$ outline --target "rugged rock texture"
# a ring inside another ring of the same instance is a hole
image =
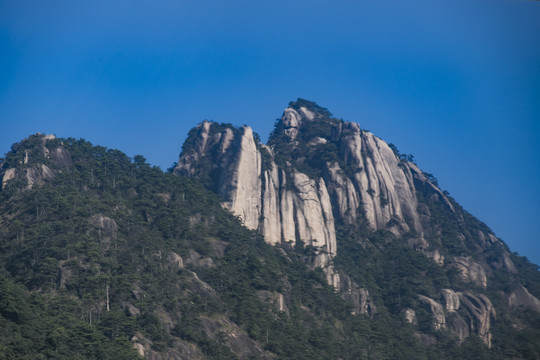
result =
[[[463,340],[471,334],[476,334],[489,347],[491,347],[491,321],[496,315],[495,310],[489,298],[482,294],[476,295],[470,292],[456,292],[450,289],[443,289],[441,294],[444,301],[445,307],[440,303],[426,296],[419,295],[419,299],[426,307],[433,316],[433,327],[437,330],[449,327],[460,340]],[[405,312],[405,319],[411,323],[415,322],[414,310],[408,308]],[[449,313],[453,313],[450,323],[446,320]]]
[[[72,163],[71,155],[63,146],[62,142],[57,141],[54,135],[45,135],[38,133],[28,139],[38,144],[31,149],[16,149],[10,154],[16,159],[9,165],[5,160],[0,166],[0,176],[2,179],[2,189],[5,188],[8,182],[20,179],[25,183],[25,188],[21,187],[18,191],[29,190],[36,185],[42,185],[46,182],[54,179],[57,173],[69,167]],[[19,171],[15,170],[17,166]],[[51,168],[57,168],[53,171]]]
[[[448,328],[462,340],[471,334],[477,334],[487,346],[491,345],[491,320],[496,314],[491,302],[482,292],[488,285],[488,277],[500,270],[508,277],[518,273],[507,248],[485,225],[474,219],[444,192],[439,189],[435,178],[419,169],[410,156],[400,154],[397,149],[354,123],[336,119],[325,109],[313,103],[300,99],[285,109],[266,145],[261,143],[248,125],[240,128],[205,121],[190,132],[173,173],[197,178],[223,197],[223,206],[238,216],[248,228],[260,231],[268,244],[278,245],[302,243],[312,251],[311,266],[324,268],[328,282],[352,305],[354,314],[373,314],[377,309],[367,286],[355,283],[342,269],[337,270],[333,263],[339,252],[339,231],[350,228],[358,234],[374,234],[385,239],[383,243],[373,243],[368,236],[357,235],[357,240],[366,248],[384,249],[384,242],[400,241],[431,260],[446,271],[456,271],[465,282],[478,290],[457,291],[443,288],[428,296],[418,294],[419,303],[434,316],[434,329]],[[516,287],[512,293],[507,295],[509,308],[524,306],[540,310],[539,301],[523,287]],[[403,308],[399,310],[412,325],[419,322],[414,308]],[[434,338],[421,334],[429,344]],[[446,318],[452,312],[451,321]]]
[[[523,285],[519,284],[515,289],[508,297],[508,302],[510,307],[518,307],[522,306],[529,309],[533,310],[540,313],[540,300],[531,294],[529,292]]]
[[[369,291],[365,288],[361,288],[355,283],[351,281],[347,275],[343,275],[341,278],[341,283],[340,288],[345,290],[342,294],[342,298],[350,302],[353,306],[352,314],[367,314],[371,315],[377,312],[376,306],[370,296]]]
[[[267,242],[273,244],[301,241],[316,248],[318,255],[314,260],[314,265],[326,268],[329,282],[339,287],[339,277],[329,267],[331,258],[336,252],[336,239],[331,201],[325,181],[321,178],[315,180],[310,178],[305,174],[295,170],[288,174],[271,160],[263,171],[261,164],[261,153],[271,154],[271,149],[255,142],[252,129],[246,126],[239,130],[226,128],[215,131],[212,127],[221,128],[218,124],[204,122],[196,128],[197,137],[192,148],[184,152],[174,171],[178,174],[194,174],[203,177],[203,170],[212,176],[211,187],[225,198],[223,206],[241,218],[245,226],[251,229],[259,229],[264,235]],[[200,169],[201,161],[211,159],[212,163],[208,169]]]
[[[255,140],[251,128],[245,126],[240,129],[234,129],[205,121],[191,132],[174,172],[208,179],[207,184],[224,197],[223,206],[239,216],[249,229],[260,229],[268,243],[275,244],[300,241],[315,248],[317,253],[314,264],[326,269],[328,280],[334,287],[339,288],[339,276],[332,270],[331,261],[337,250],[335,228],[336,222],[354,224],[363,216],[372,230],[386,228],[397,236],[413,230],[416,235],[410,242],[421,248],[426,246],[418,213],[413,174],[420,172],[409,165],[399,166],[402,162],[387,144],[369,132],[363,132],[356,123],[340,123],[335,127],[333,137],[337,138],[341,146],[342,164],[356,170],[353,176],[348,177],[338,161],[324,163],[325,170],[323,176],[314,178],[294,167],[276,163],[276,156],[282,155],[278,146],[267,147]],[[285,110],[278,126],[283,131],[275,136],[280,136],[291,146],[323,147],[328,140],[322,137],[309,140],[305,146],[298,137],[299,129],[307,123],[321,120],[322,115],[303,107],[290,107]]]
[[[288,314],[289,312],[286,302],[284,298],[283,294],[277,292],[273,292],[261,290],[257,292],[259,299],[263,302],[272,305],[275,310]]]
[[[348,194],[349,204],[355,205],[361,199],[368,223],[374,229],[380,229],[386,227],[392,218],[398,218],[401,222],[400,226],[390,225],[391,231],[398,233],[407,232],[410,226],[421,234],[422,232],[416,210],[417,204],[412,174],[409,168],[397,166],[400,162],[396,155],[385,142],[368,132],[362,131],[358,124],[346,122],[342,125],[341,134],[341,143],[344,160],[350,165],[362,170],[355,173],[352,180],[357,192]],[[356,212],[357,208],[350,206],[346,213],[352,214]],[[337,186],[335,191],[339,193]]]
[[[8,168],[4,173],[2,180],[2,188],[4,188],[8,182],[9,181],[15,178],[16,174],[16,169],[14,168]]]
[[[487,285],[487,277],[485,271],[482,266],[473,260],[469,257],[455,257],[454,260],[455,265],[459,270],[463,278],[467,281],[471,281],[476,285],[481,286],[485,288]]]
[[[92,225],[98,230],[98,237],[99,241],[109,242],[117,237],[118,226],[114,220],[101,214],[97,214],[91,217],[91,221]]]
[[[417,296],[421,302],[425,304],[433,316],[433,325],[436,331],[442,329],[446,327],[446,320],[443,306],[436,301],[428,297],[421,295]]]
[[[404,316],[406,320],[406,321],[413,325],[417,325],[417,321],[416,312],[412,309],[409,308],[404,311]]]
[[[176,270],[184,268],[183,259],[178,254],[174,252],[170,252],[167,257],[168,264],[171,270]]]
[[[236,129],[205,121],[191,132],[174,172],[194,176],[206,181],[208,185],[224,197],[224,206],[240,217],[248,228],[260,230],[265,236],[266,241],[273,244],[301,241],[308,245],[314,246],[331,256],[336,253],[335,223],[356,224],[362,216],[372,230],[386,229],[398,236],[409,232],[414,233],[411,243],[420,248],[428,247],[423,235],[422,216],[416,196],[415,178],[428,184],[451,207],[450,203],[444,194],[426,178],[414,164],[402,161],[386,143],[369,132],[361,130],[358,124],[347,122],[332,123],[333,128],[330,137],[340,145],[339,152],[341,159],[324,162],[322,176],[313,177],[287,162],[283,162],[283,142],[291,148],[306,147],[315,151],[327,144],[328,140],[319,136],[307,139],[299,139],[300,129],[321,120],[323,115],[306,108],[293,105],[285,110],[273,136],[280,144],[264,145],[255,140],[251,129],[247,126]],[[436,250],[432,256],[440,262],[444,260]],[[329,262],[323,259],[321,265]]]
[[[449,289],[442,289],[442,294],[444,301],[446,309],[448,312],[452,312],[457,311],[460,307],[460,302],[459,295],[454,292],[453,290]]]
[[[153,342],[141,333],[136,333],[131,339],[132,346],[138,353],[142,357],[149,360],[201,360],[206,358],[199,348],[190,343],[176,340],[172,346],[165,355],[153,349],[152,348]]]
[[[491,319],[495,317],[495,310],[490,300],[484,294],[474,295],[468,292],[458,294],[464,309],[467,311],[467,321],[469,329],[474,332],[491,348],[491,335],[490,331],[491,325]]]

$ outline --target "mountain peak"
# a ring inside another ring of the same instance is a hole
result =
[[[314,102],[300,98],[289,104],[276,124],[267,146],[255,143],[251,135],[217,128],[200,134],[196,142],[206,145],[182,154],[175,173],[188,173],[204,181],[223,198],[223,205],[240,218],[248,228],[260,231],[267,243],[279,246],[298,244],[307,246],[312,252],[308,261],[313,268],[321,268],[329,284],[353,305],[354,313],[376,313],[375,296],[389,284],[378,287],[367,280],[367,268],[359,265],[359,256],[366,256],[361,262],[378,266],[374,259],[388,255],[393,267],[396,254],[406,255],[402,260],[407,262],[414,261],[427,273],[445,274],[446,281],[422,279],[432,284],[422,289],[414,284],[420,272],[410,278],[409,288],[414,289],[406,303],[396,303],[391,300],[402,296],[399,290],[389,297],[378,300],[397,317],[409,314],[406,320],[412,324],[421,324],[415,314],[430,313],[431,318],[422,329],[437,331],[447,328],[462,342],[470,335],[478,336],[488,348],[492,346],[492,321],[495,317],[495,303],[511,303],[520,294],[524,294],[521,304],[536,312],[539,293],[518,290],[505,292],[500,299],[485,291],[497,285],[500,278],[505,278],[514,289],[519,283],[516,278],[517,260],[491,230],[465,212],[413,163],[399,156],[394,148],[372,133],[361,130],[358,124],[337,119],[327,110]],[[354,255],[348,251],[353,248],[358,250]],[[411,267],[401,273],[408,274]]]
[[[295,101],[291,101],[288,106],[284,111],[281,118],[277,121],[274,129],[269,139],[269,145],[273,147],[278,152],[282,151],[289,152],[291,144],[294,148],[299,144],[311,142],[315,138],[322,138],[327,140],[331,138],[342,121],[335,119],[331,113],[325,108],[320,106],[314,102],[300,98]]]
[[[322,107],[316,103],[312,101],[301,98],[299,98],[295,101],[289,102],[288,108],[294,109],[296,111],[300,113],[309,114],[305,117],[310,117],[311,114],[319,116],[316,117],[324,117],[331,118],[333,115],[329,112],[327,108]]]

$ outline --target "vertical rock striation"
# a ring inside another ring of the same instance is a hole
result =
[[[329,283],[353,304],[353,313],[371,314],[377,310],[367,288],[353,282],[343,270],[336,271],[333,262],[338,253],[337,229],[351,228],[358,232],[384,234],[386,242],[401,241],[448,271],[457,270],[463,280],[476,287],[475,291],[458,292],[450,289],[438,289],[442,302],[418,293],[416,312],[422,307],[432,313],[434,330],[449,329],[462,340],[471,334],[477,334],[489,347],[491,343],[491,320],[496,314],[490,300],[480,292],[487,288],[490,273],[503,270],[509,275],[518,273],[507,248],[478,220],[470,227],[471,216],[438,188],[436,179],[420,170],[410,157],[402,155],[393,147],[355,123],[336,119],[325,109],[313,103],[300,99],[285,109],[266,145],[261,143],[249,126],[237,127],[205,121],[191,131],[173,172],[197,178],[223,198],[223,206],[239,217],[248,228],[260,231],[268,244],[300,243],[312,248],[311,266],[324,268]],[[507,297],[510,308],[524,305],[540,312],[540,302],[525,289],[519,287]],[[402,308],[407,320],[410,324],[418,324],[414,308]],[[8,181],[12,174],[6,172],[3,181]]]
[[[418,205],[415,193],[413,173],[408,166],[401,166],[402,162],[385,142],[368,132],[362,131],[356,123],[332,120],[325,111],[317,112],[302,106],[293,104],[284,111],[268,146],[260,143],[256,140],[250,127],[246,126],[238,129],[205,121],[191,132],[174,172],[197,177],[224,198],[223,206],[241,218],[247,228],[260,230],[269,244],[300,241],[315,248],[317,253],[314,263],[318,266],[327,267],[337,252],[335,227],[337,223],[356,224],[362,216],[372,230],[387,228],[397,236],[413,230],[419,244],[424,244],[423,231],[416,209]],[[299,166],[304,159],[297,159],[295,164],[283,159],[298,149],[315,152],[328,144],[330,140],[340,145],[338,152],[341,158],[322,162],[322,172],[316,176],[309,172],[309,166]],[[306,128],[330,126],[331,132],[305,137]],[[328,277],[335,287],[339,287],[339,281],[333,274]],[[347,174],[352,168],[355,174]]]

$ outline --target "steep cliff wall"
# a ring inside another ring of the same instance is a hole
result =
[[[496,314],[490,300],[480,290],[487,288],[491,273],[502,271],[508,276],[517,272],[507,249],[488,228],[462,209],[440,189],[432,176],[423,172],[406,156],[401,155],[397,149],[354,123],[336,119],[325,109],[305,100],[298,100],[285,109],[266,145],[261,143],[248,125],[240,128],[205,121],[191,131],[174,172],[196,177],[223,197],[223,206],[238,216],[248,228],[260,231],[268,244],[301,243],[313,247],[312,266],[324,268],[329,283],[354,305],[354,313],[374,313],[376,308],[364,284],[356,283],[342,270],[337,271],[333,264],[339,250],[338,229],[347,228],[362,234],[383,234],[383,244],[370,243],[369,237],[356,237],[365,244],[384,252],[384,243],[398,241],[429,258],[446,271],[457,271],[460,280],[479,290],[458,292],[441,288],[435,293],[444,300],[444,306],[436,299],[420,294],[416,297],[417,309],[426,308],[434,315],[434,329],[449,328],[462,340],[470,334],[477,334],[487,345],[491,345],[490,320]],[[521,300],[527,293],[520,288],[507,296],[510,308],[526,303],[533,309],[537,309],[537,302]],[[417,323],[413,308],[403,308],[409,322]],[[449,325],[446,321],[448,313],[456,313]]]
[[[260,230],[264,235],[267,242],[273,244],[302,241],[306,245],[314,246],[318,255],[314,258],[314,265],[327,268],[328,281],[337,287],[340,281],[328,267],[331,259],[336,253],[336,238],[332,206],[327,186],[323,178],[313,179],[294,169],[282,169],[274,162],[272,149],[257,142],[250,127],[245,126],[241,129],[232,130],[213,123],[204,122],[196,128],[196,138],[192,140],[193,147],[185,149],[174,171],[178,174],[185,174],[212,178],[207,183],[224,198],[223,206],[241,218],[245,226],[254,230]],[[264,167],[262,163],[263,151],[266,157]],[[201,168],[202,163],[209,164],[206,169]]]
[[[240,217],[248,228],[260,230],[265,236],[266,241],[273,244],[291,241],[302,241],[306,244],[322,249],[329,254],[336,254],[335,222],[355,224],[361,216],[365,218],[369,227],[374,230],[386,228],[397,236],[413,230],[420,243],[424,242],[422,225],[418,216],[413,174],[408,165],[403,163],[386,143],[368,132],[364,132],[355,123],[339,123],[332,135],[340,146],[339,153],[341,158],[323,163],[323,173],[319,176],[312,176],[288,161],[284,163],[275,160],[290,155],[283,152],[302,147],[315,152],[330,141],[322,137],[299,139],[300,129],[318,121],[328,121],[320,115],[301,106],[298,110],[290,107],[285,110],[278,126],[281,131],[275,135],[282,143],[268,146],[255,142],[251,128],[245,126],[239,130],[232,130],[210,122],[202,122],[192,134],[191,146],[184,149],[174,173],[213,178],[209,182],[215,191],[224,197],[224,206]],[[349,168],[357,169],[351,177],[345,173]]]

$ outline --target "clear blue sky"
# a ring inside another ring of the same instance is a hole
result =
[[[334,116],[355,122],[398,147],[402,153],[412,153],[423,170],[435,174],[442,188],[447,190],[470,212],[489,225],[513,250],[540,264],[540,1],[490,0],[275,1],[137,0],[54,1],[0,0],[0,154],[8,152],[12,144],[35,132],[52,133],[62,137],[82,137],[96,144],[119,149],[131,156],[141,154],[164,170],[176,160],[188,130],[204,119],[250,125],[265,139],[288,102],[302,96],[332,110]]]

